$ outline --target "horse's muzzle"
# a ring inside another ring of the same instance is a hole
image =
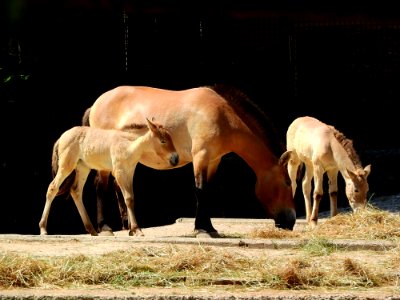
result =
[[[282,229],[293,230],[294,227],[296,222],[296,213],[294,209],[284,209],[275,216],[275,226]]]
[[[171,156],[169,160],[170,164],[173,166],[177,166],[179,162],[179,157],[178,153],[174,152]]]

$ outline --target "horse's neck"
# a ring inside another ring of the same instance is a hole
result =
[[[346,170],[349,170],[354,171],[357,167],[347,152],[341,144],[335,139],[333,139],[331,143],[331,146],[334,158],[337,166],[340,172],[346,181],[348,178],[349,180]]]
[[[232,144],[232,152],[234,152],[242,158],[249,166],[255,173],[257,177],[263,176],[266,172],[271,170],[273,166],[277,165],[278,159],[261,139],[249,133],[242,133],[239,138],[234,138]]]
[[[144,133],[140,134],[137,132],[129,132],[129,133],[134,140],[131,143],[128,150],[131,152],[138,152],[138,151],[142,152],[149,148],[150,146],[149,140],[151,139],[151,131],[149,130]]]

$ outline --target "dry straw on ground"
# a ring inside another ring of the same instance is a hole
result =
[[[392,213],[374,207],[370,205],[366,209],[354,213],[348,212],[339,214],[332,218],[328,218],[324,223],[320,223],[316,228],[312,230],[305,228],[303,232],[291,231],[284,231],[278,230],[272,227],[259,228],[250,233],[252,238],[311,238],[316,236],[321,237],[325,237],[329,239],[350,239],[373,240],[377,239],[392,240],[397,241],[400,237],[400,215]]]
[[[302,239],[310,241],[295,249],[276,250],[205,246],[200,244],[196,245],[139,245],[123,251],[115,251],[99,256],[83,255],[48,257],[37,257],[8,253],[0,253],[0,289],[17,288],[77,288],[96,287],[116,289],[123,289],[135,287],[158,287],[194,289],[204,287],[210,290],[223,287],[227,291],[256,291],[265,289],[286,290],[315,290],[320,289],[333,290],[368,290],[376,288],[387,289],[395,293],[400,293],[400,248],[396,247],[382,251],[348,251],[335,248],[331,241],[338,238],[365,239],[384,239],[399,242],[400,215],[371,208],[357,214],[347,213],[341,214],[322,223],[315,230],[288,231],[267,227],[254,230],[251,234],[253,238],[282,239]]]

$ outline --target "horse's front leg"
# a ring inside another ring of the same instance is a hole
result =
[[[91,223],[90,218],[84,206],[82,197],[83,195],[83,189],[88,176],[91,170],[85,166],[78,164],[76,171],[76,181],[71,190],[71,195],[77,208],[85,227],[86,231],[93,236],[97,236],[98,234]]]
[[[211,210],[211,198],[212,196],[209,182],[213,177],[219,164],[220,160],[216,160],[210,164],[207,158],[206,151],[202,151],[193,156],[193,163],[195,182],[195,194],[197,202],[196,207],[195,227],[195,231],[196,237],[220,237],[220,236],[216,229],[212,225],[210,212]]]
[[[122,194],[124,198],[127,210],[128,218],[129,236],[144,236],[144,235],[137,223],[137,221],[134,212],[134,201],[133,182],[133,178],[134,170],[127,170],[123,171],[122,169],[114,170],[114,175],[116,182],[119,186]]]
[[[330,206],[331,217],[336,216],[338,213],[337,206],[337,202],[338,188],[337,181],[338,171],[336,170],[329,170],[331,171],[327,171],[328,183],[329,188]]]
[[[310,223],[311,223],[311,227],[315,227],[317,224],[318,220],[319,208],[320,202],[323,196],[323,179],[324,171],[322,167],[318,165],[314,165],[314,185],[313,200],[314,200]]]

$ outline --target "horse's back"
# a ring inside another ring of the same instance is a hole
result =
[[[67,130],[62,133],[58,140],[59,146],[59,151],[64,151],[62,150],[66,148],[70,148],[74,145],[79,146],[79,139],[85,136],[86,136],[86,128],[81,126],[75,126]]]
[[[287,150],[295,151],[298,156],[303,160],[310,160],[318,156],[319,157],[326,155],[330,153],[331,141],[333,135],[332,131],[333,127],[326,124],[315,118],[307,116],[296,118],[292,123],[291,123],[287,131]]]
[[[200,109],[207,107],[207,103],[219,101],[222,102],[222,98],[212,90],[205,87],[201,87],[183,90],[170,90],[144,86],[119,86],[102,94],[94,103],[92,106],[89,119],[91,126],[102,128],[115,128],[120,129],[132,122],[143,123],[144,118],[153,118],[161,122],[167,126],[170,120],[180,120],[182,116],[187,117]]]
[[[90,125],[94,127],[123,129],[134,123],[142,123],[145,118],[153,119],[170,129],[174,143],[180,155],[180,166],[192,161],[192,148],[203,149],[210,146],[219,153],[226,153],[218,147],[223,144],[224,139],[231,132],[230,128],[237,125],[240,120],[224,98],[211,88],[205,87],[199,87],[182,90],[170,90],[144,86],[119,86],[101,95],[92,105],[90,113]],[[141,162],[148,166],[155,168],[162,166],[161,162],[155,163],[149,159]]]

